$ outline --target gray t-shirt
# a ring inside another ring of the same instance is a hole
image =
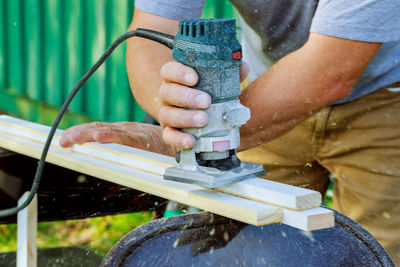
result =
[[[242,36],[242,42],[244,54],[244,59],[251,67],[250,79],[254,79],[260,75],[279,59],[301,47],[307,40],[310,32],[318,33],[348,39],[369,42],[382,42],[383,44],[375,56],[365,70],[357,84],[348,97],[335,103],[337,104],[351,101],[381,88],[400,81],[400,0],[274,0],[230,0],[241,16]],[[135,7],[144,11],[161,16],[177,19],[198,19],[201,15],[206,0],[135,0]]]

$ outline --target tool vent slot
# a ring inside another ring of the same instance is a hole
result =
[[[196,37],[196,25],[193,25],[192,30],[192,36],[195,37]]]

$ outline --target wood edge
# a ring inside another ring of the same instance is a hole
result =
[[[333,211],[320,207],[299,211],[294,211],[286,209],[282,209],[283,211],[283,219],[282,223],[286,224],[299,229],[306,231],[319,230],[334,227],[334,216]]]
[[[297,204],[294,210],[302,210],[318,207],[322,204],[322,196],[320,192],[311,190],[313,192],[307,195],[302,195],[296,196],[296,204]]]
[[[268,220],[261,215],[258,219],[258,224],[255,225],[257,226],[262,226],[275,223],[279,223],[282,222],[283,218],[283,213],[282,209],[278,208],[276,213],[273,214],[276,216],[269,216]]]
[[[313,215],[310,215],[308,220],[307,227],[310,230],[319,230],[328,228],[333,227],[335,226],[335,222],[334,215],[333,211],[325,209],[326,213],[317,214]]]
[[[201,189],[188,192],[188,197],[202,204],[198,204],[198,208],[209,211],[211,211],[210,208],[210,204],[207,204],[205,200],[206,200],[208,194],[217,194],[217,196],[222,196],[228,200],[217,207],[211,207],[212,209],[216,208],[221,211],[217,214],[250,224],[258,226],[259,225],[265,225],[275,223],[282,221],[282,211],[277,207],[261,203],[246,199],[240,199],[242,205],[238,206],[231,202],[229,199],[234,200],[238,199],[234,196],[229,194],[225,194],[220,192],[216,192],[208,189]],[[243,206],[248,206],[247,208]]]
[[[304,205],[299,205],[296,201],[293,206],[292,204],[291,206],[287,205],[282,205],[276,202],[275,203],[266,201],[262,199],[245,195],[246,194],[242,194],[235,191],[227,190],[223,188],[214,188],[214,190],[228,194],[251,200],[270,205],[276,206],[280,208],[284,208],[289,210],[296,211],[306,210],[312,208],[320,206],[320,201],[314,203],[310,201],[308,205],[302,204]],[[308,199],[308,196],[303,196],[307,199]],[[296,196],[292,196],[290,197],[296,198]]]

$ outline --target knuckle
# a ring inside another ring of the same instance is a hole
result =
[[[182,100],[186,103],[190,105],[195,105],[196,98],[198,94],[192,89],[188,88],[185,89],[182,95]]]
[[[168,78],[166,77],[170,76],[171,70],[173,69],[176,62],[171,61],[166,63],[161,67],[160,71],[160,75],[165,78]]]
[[[94,141],[101,142],[103,138],[102,139],[103,135],[101,131],[94,131],[92,135],[94,140]]]
[[[165,77],[167,69],[167,64],[169,63],[167,63],[163,65],[162,66],[160,70],[160,75],[163,77]]]
[[[168,107],[164,106],[160,108],[159,111],[159,123],[161,124],[165,124],[165,113],[167,112],[167,108]]]
[[[163,82],[159,89],[159,95],[162,100],[164,100],[168,99],[169,93],[170,95],[171,87],[171,83],[165,82]]]
[[[80,141],[82,137],[82,133],[79,131],[75,132],[70,138],[70,140],[73,142],[80,142]]]
[[[104,123],[99,121],[97,121],[90,123],[90,126],[97,127],[95,128],[100,127],[104,126]]]
[[[164,142],[169,143],[169,134],[170,130],[169,127],[164,127],[163,131],[162,132],[162,138]]]

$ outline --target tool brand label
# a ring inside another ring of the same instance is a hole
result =
[[[180,49],[185,50],[189,48],[200,52],[210,53],[214,53],[216,52],[216,48],[213,46],[199,44],[182,40],[180,40],[175,44],[176,48]]]

